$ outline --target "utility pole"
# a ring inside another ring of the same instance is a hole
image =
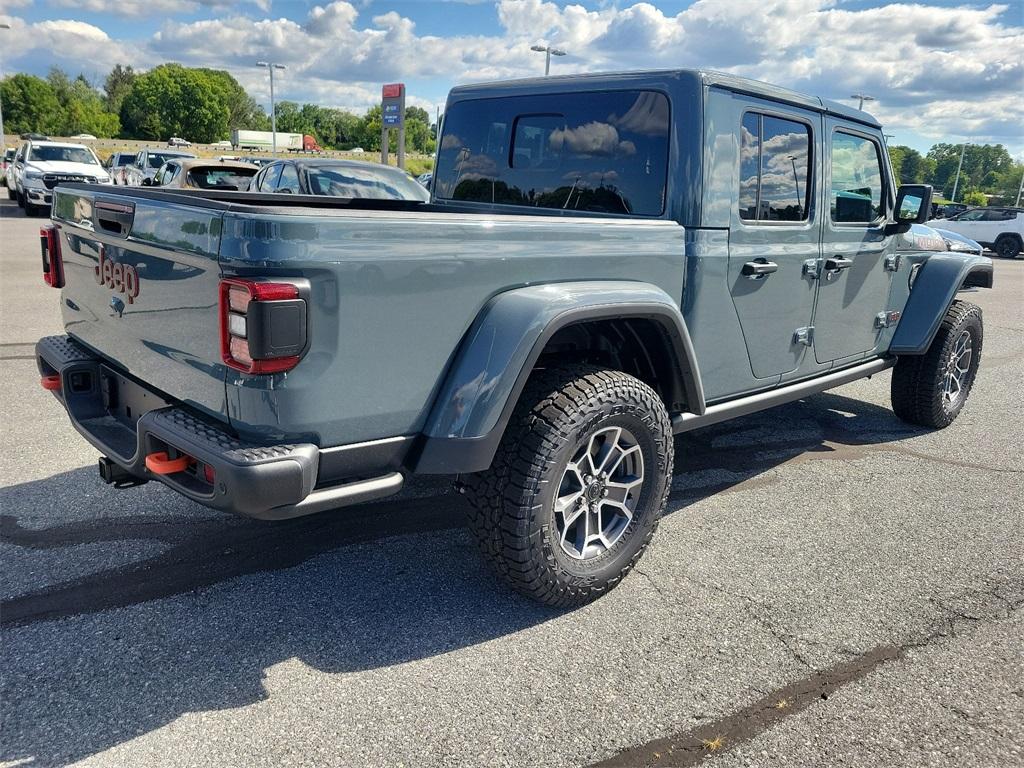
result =
[[[256,66],[266,67],[269,73],[270,83],[271,114],[272,132],[272,155],[276,158],[276,115],[274,89],[274,70],[277,69],[283,70],[288,68],[284,65],[269,62],[259,61]]]
[[[951,198],[951,202],[956,202],[956,197],[965,151],[968,142],[965,141],[962,145],[962,147],[957,170],[955,180],[954,186]]]
[[[3,124],[2,102],[0,102],[0,153],[4,152],[6,148],[5,141],[5,134]],[[0,24],[0,29],[10,29],[10,25],[8,23],[4,22]],[[2,67],[0,67],[0,80],[2,80]]]
[[[562,50],[554,48],[549,45],[545,46],[535,45],[530,47],[532,51],[541,52],[546,54],[545,65],[545,76],[549,76],[550,68],[551,56],[565,56],[566,52]]]
[[[1024,192],[1024,173],[1022,173],[1021,181],[1019,186],[1018,193],[1016,198],[1015,207],[1019,207],[1021,202],[1022,192]]]
[[[859,100],[858,109],[863,110],[864,103],[867,101],[876,101],[875,97],[865,94],[861,93],[858,93],[851,95],[851,98]]]

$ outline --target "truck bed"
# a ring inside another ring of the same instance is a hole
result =
[[[242,437],[259,441],[303,440],[324,447],[417,434],[427,419],[436,391],[471,324],[492,296],[527,284],[585,280],[634,280],[654,284],[672,296],[682,297],[684,228],[672,221],[543,210],[505,214],[479,206],[260,194],[212,190],[168,192],[150,189],[70,185],[59,188],[53,215],[64,236],[67,280],[62,303],[67,333],[122,372],[159,391],[169,402],[182,402],[225,424]],[[299,365],[286,373],[258,376],[241,373],[222,364],[219,344],[218,283],[224,277],[297,277],[310,281],[309,348]],[[94,279],[101,252],[113,261],[137,268],[140,294],[118,314],[115,305],[121,294]],[[101,220],[97,205],[131,208],[133,217],[123,225]]]

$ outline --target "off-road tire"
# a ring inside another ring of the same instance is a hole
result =
[[[912,424],[941,429],[952,423],[963,408],[975,380],[982,351],[983,327],[981,307],[956,299],[949,308],[931,345],[924,355],[900,357],[893,371],[891,383],[891,397],[893,409],[898,417]],[[958,341],[965,332],[970,335],[971,356],[961,391],[955,402],[949,402],[945,396],[946,373]]]
[[[523,391],[489,470],[465,477],[463,487],[470,505],[469,524],[485,557],[501,577],[516,590],[547,605],[563,608],[575,607],[596,599],[617,585],[641,557],[653,535],[666,504],[673,461],[673,435],[667,411],[659,396],[646,384],[623,372],[575,363],[535,372]],[[612,548],[589,560],[572,559],[560,546],[554,502],[566,466],[595,433],[612,426],[626,427],[635,438],[643,457],[644,479],[633,516]]]
[[[1013,235],[1008,235],[1004,234],[999,236],[994,245],[994,251],[1001,257],[1011,259],[1016,259],[1021,252],[1021,242],[1019,238]]]

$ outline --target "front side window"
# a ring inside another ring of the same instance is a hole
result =
[[[741,219],[748,221],[806,221],[809,214],[810,191],[808,181],[810,174],[810,129],[806,124],[769,115],[748,112],[744,115],[741,128],[739,209]]]
[[[961,222],[981,221],[985,213],[982,209],[975,209],[962,213],[953,220]]]
[[[870,139],[836,131],[832,136],[830,209],[832,222],[849,223],[868,224],[874,222],[885,215],[884,177],[878,145]]]
[[[668,99],[659,92],[637,90],[499,98],[457,102],[447,112],[434,182],[434,194],[441,199],[515,205],[540,208],[654,216],[664,212],[668,153],[669,109]]]

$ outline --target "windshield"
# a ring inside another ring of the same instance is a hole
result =
[[[425,201],[429,200],[429,193],[413,179],[399,172],[352,166],[313,166],[306,169],[311,194],[351,198],[383,199]]]
[[[242,190],[247,189],[249,180],[258,170],[254,167],[250,169],[236,168],[204,167],[190,169],[187,177],[189,186],[193,186],[205,189],[229,189]]]
[[[26,161],[51,162],[68,162],[99,165],[98,161],[89,149],[84,147],[62,146],[32,146],[29,151]]]
[[[194,156],[182,153],[156,153],[150,152],[148,156],[148,164],[150,168],[158,168],[169,160],[184,157],[192,157]]]

